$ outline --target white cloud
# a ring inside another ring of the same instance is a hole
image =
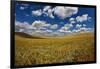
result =
[[[71,33],[73,32],[66,27],[63,27],[57,31],[61,32],[59,33],[65,33],[63,34]]]
[[[44,12],[49,10],[51,7],[52,6],[45,6],[43,10]]]
[[[91,19],[92,18],[87,15],[89,14],[83,14],[82,16],[78,16],[76,17],[76,21],[79,22],[87,21]]]
[[[48,16],[52,18],[54,18],[53,13],[52,15],[53,10],[51,9],[49,9],[48,12]]]
[[[76,19],[74,18],[70,18],[69,21],[74,21]]]
[[[22,5],[26,7],[30,5],[28,4],[23,4],[25,3],[21,4]]]
[[[80,31],[83,32],[93,32],[94,31],[93,28],[89,28],[84,27],[80,28]]]
[[[54,15],[56,15],[62,19],[66,19],[64,18],[69,17],[75,14],[77,14],[78,10],[78,7],[69,7],[61,6],[57,6],[53,8],[50,6],[46,6],[42,9],[44,10],[33,10],[32,13],[33,15],[40,16],[43,14],[51,18],[54,18]]]
[[[81,28],[83,26],[80,24],[76,24],[76,28]]]
[[[49,27],[51,25],[49,24],[44,21],[36,20],[38,21],[34,21],[32,24],[32,26],[38,29],[41,29],[45,27]]]
[[[72,32],[75,33],[80,32],[80,30],[78,29],[73,29]]]
[[[69,22],[72,24],[79,22],[82,23],[85,21],[91,21],[92,17],[91,18],[88,14],[84,14],[80,16],[78,16],[74,18],[73,17],[69,19]],[[86,26],[84,23],[83,26]]]
[[[58,27],[58,25],[56,24],[52,25],[51,24],[50,29],[57,29]]]
[[[40,9],[38,10],[34,10],[32,11],[32,15],[39,16],[43,15],[42,14],[42,10]]]
[[[15,21],[15,32],[23,32],[29,34],[33,33],[31,32],[35,30],[37,29],[35,27],[31,27],[33,26],[31,25],[27,22],[23,22]]]
[[[38,29],[42,29],[41,30],[43,29],[44,30],[48,28],[49,29],[53,29],[51,30],[56,29],[59,27],[57,26],[59,25],[55,24],[52,25],[44,21],[36,20],[38,21],[34,21],[32,24],[32,26]]]
[[[56,6],[54,9],[54,14],[61,18],[62,19],[66,19],[64,18],[69,17],[77,13],[78,11],[78,7],[68,7],[60,6]]]
[[[53,8],[50,6],[45,6],[43,10],[43,13],[52,18],[54,18],[54,17],[53,13],[62,19],[66,19],[64,18],[69,17],[77,13],[78,11],[78,7],[69,7],[61,6],[57,6]]]
[[[58,30],[60,31],[58,32],[71,32],[69,29],[74,26],[71,24],[66,24]]]
[[[20,23],[22,22],[15,21],[15,28],[24,29],[28,29],[26,28],[30,25],[26,22]]]
[[[69,22],[72,24],[76,23],[75,18],[71,18],[70,17]]]
[[[20,9],[23,10],[26,8],[21,6]]]
[[[92,17],[88,17],[88,21],[91,21]]]
[[[81,27],[78,29],[73,29],[72,32],[75,33],[82,33],[85,32],[83,33],[88,32],[93,32],[95,30],[93,28],[85,27]]]
[[[77,16],[76,18],[77,22],[83,22],[83,18],[81,16]]]
[[[88,20],[88,14],[83,14],[85,15],[82,15],[84,21]]]
[[[70,21],[71,24],[77,23],[74,21]]]
[[[40,36],[63,36],[67,34],[76,33],[81,32],[79,33],[84,32],[93,32],[93,28],[80,27],[83,25],[77,24],[77,29],[70,30],[71,26],[72,27],[74,26],[71,24],[66,24],[58,30],[54,32],[52,29],[56,29],[58,26],[57,24],[52,25],[47,23],[48,22],[38,20],[36,21],[34,21],[31,25],[27,22],[22,22],[16,21],[15,24],[15,31],[18,32],[22,32],[33,35]],[[51,28],[51,29],[47,29],[46,27]]]
[[[86,27],[86,24],[83,24],[83,27]]]
[[[74,26],[71,24],[66,24],[65,23],[64,27],[70,28]]]
[[[38,20],[36,21],[35,21],[31,24],[30,24],[27,22],[22,22],[16,21],[15,24],[15,31],[18,32],[23,32],[31,35],[42,36],[61,36],[72,33],[73,32],[69,29],[74,26],[71,25],[73,24],[66,24],[58,30],[54,32],[53,29],[57,29],[58,27],[58,25],[57,24],[53,24],[53,25],[47,23],[47,22],[39,20]]]
[[[54,31],[50,30],[47,29],[46,32],[48,33],[52,33]]]
[[[59,32],[64,32],[68,30],[68,28],[66,27],[61,27],[61,29],[59,29]]]
[[[53,13],[53,8],[52,10],[51,6],[45,6],[43,10],[43,12],[45,15],[51,17],[49,18],[54,18]]]

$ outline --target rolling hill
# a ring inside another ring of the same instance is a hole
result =
[[[25,38],[31,38],[38,39],[42,39],[42,37],[35,36],[27,34],[28,33],[19,32],[15,32],[15,36],[17,36]]]
[[[95,57],[94,50],[94,34],[92,33],[83,33],[71,35],[62,37],[63,38],[48,38],[40,39],[36,39],[36,37],[33,38],[33,35],[31,39],[30,38],[26,38],[27,35],[28,37],[30,36],[22,33],[17,33],[15,36],[15,65],[18,66],[24,65],[25,66],[29,65],[44,64],[60,63],[78,62],[82,62],[93,61],[95,60],[94,55]],[[23,34],[24,36],[24,37],[22,36]]]

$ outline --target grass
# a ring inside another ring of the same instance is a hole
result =
[[[84,33],[82,34],[72,35],[61,37],[63,38],[48,38],[40,39],[42,38],[38,39],[34,38],[30,39],[31,38],[26,38],[16,35],[15,36],[15,64],[16,66],[27,65],[45,64],[60,63],[76,62],[81,62],[94,61],[94,37],[93,33]]]

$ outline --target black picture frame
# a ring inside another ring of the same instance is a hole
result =
[[[11,36],[10,41],[11,46],[10,50],[11,48],[10,53],[11,53],[10,58],[10,67],[13,68],[22,68],[35,67],[42,67],[47,66],[45,67],[50,66],[54,66],[67,65],[71,65],[84,64],[96,63],[96,21],[97,23],[96,19],[96,6],[94,5],[88,5],[74,4],[68,4],[64,3],[66,4],[62,3],[53,3],[45,2],[41,2],[27,1],[11,1],[11,22],[10,29],[11,29],[10,33],[11,31],[10,36],[11,34],[10,38]],[[95,26],[94,35],[94,45],[95,47],[94,49],[95,53],[94,51],[95,57],[94,55],[95,61],[83,62],[77,62],[65,63],[61,63],[51,64],[47,64],[35,65],[21,66],[15,66],[15,40],[14,42],[15,36],[14,38],[15,32],[14,34],[15,28],[15,23],[14,25],[15,19],[15,4],[16,2],[23,3],[34,3],[43,4],[44,6],[44,4],[48,5],[61,6],[70,6],[74,7],[72,6],[77,7],[84,7],[88,8],[86,7],[93,8],[95,9],[95,14],[94,12],[95,16],[95,23],[94,28]]]

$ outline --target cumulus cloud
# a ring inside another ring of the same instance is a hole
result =
[[[83,32],[83,31],[86,32],[92,30],[92,29],[86,27],[86,24],[81,25],[83,24],[76,24],[77,31],[80,32],[78,31]]]
[[[80,24],[76,24],[76,28],[81,28],[83,26]]]
[[[86,24],[83,24],[83,27],[86,27]]]
[[[92,17],[91,17],[87,14],[83,14],[83,15],[75,17],[76,18],[71,17],[69,20],[69,23],[73,24],[78,22],[79,23],[83,23],[85,21],[91,21]],[[85,26],[85,24],[82,25]]]
[[[51,25],[49,24],[44,21],[37,20],[38,21],[34,21],[32,24],[32,26],[38,29],[43,29],[41,28],[49,27]]]
[[[65,24],[64,26],[59,29],[59,32],[65,32],[70,33],[68,32],[72,33],[71,32],[69,29],[74,26],[71,24]]]
[[[71,18],[70,17],[69,22],[72,24],[76,23],[75,18]]]
[[[21,5],[26,7],[30,5],[28,4],[23,4],[25,3],[21,4]]]
[[[68,30],[68,28],[66,27],[61,27],[61,29],[59,29],[59,32],[64,32]]]
[[[40,34],[48,32],[52,32],[52,31],[47,29],[46,27],[52,26],[44,21],[36,20],[38,21],[34,21],[31,25],[27,22],[23,22],[15,21],[15,32],[23,32],[29,34],[35,34],[33,33],[37,34],[35,33],[39,34],[42,33]]]
[[[42,10],[40,9],[38,10],[34,10],[32,11],[32,15],[39,16],[43,15],[42,14]]]
[[[23,22],[15,21],[15,28],[22,29],[36,29],[35,27],[31,27],[33,26],[31,25],[27,22]]]
[[[33,10],[32,13],[33,15],[42,16],[40,15],[44,14],[49,17],[52,18],[56,17],[53,15],[55,15],[61,18],[62,19],[66,19],[64,18],[69,17],[75,14],[77,14],[78,10],[78,7],[69,7],[61,6],[57,6],[53,8],[50,6],[46,6],[42,9],[44,10]]]
[[[87,21],[91,19],[92,18],[87,15],[89,14],[83,14],[82,16],[78,16],[76,17],[76,21],[79,22]]]
[[[36,28],[36,30],[32,33],[35,34],[36,34],[40,36],[42,35],[47,36],[53,36],[54,34],[53,30],[57,29],[59,27],[57,26],[59,25],[55,24],[52,25],[44,21],[38,20],[36,22],[35,20],[32,24],[32,26]]]
[[[30,25],[26,22],[24,22],[22,23],[18,21],[15,21],[15,28],[24,29],[28,29],[26,28]]]
[[[31,24],[30,24],[27,22],[22,22],[16,21],[15,24],[15,32],[22,32],[27,33],[32,35],[43,36],[43,35],[46,36],[63,36],[67,34],[75,33],[82,32],[93,32],[93,28],[88,28],[87,29],[86,24],[76,24],[76,29],[72,29],[71,31],[71,29],[73,26],[73,24],[69,23],[67,23],[59,29],[56,28],[58,28],[58,24],[54,24],[52,25],[46,22],[46,21],[37,20],[35,21]],[[55,31],[53,30],[58,29]]]
[[[44,12],[49,10],[50,8],[51,10],[51,6],[45,6],[43,10]]]
[[[35,20],[32,24],[32,26],[36,28],[36,31],[32,33],[34,33],[40,35],[49,36],[53,36],[53,32],[54,34],[53,30],[58,28],[58,26],[59,25],[55,24],[52,25],[44,21],[38,20],[36,22]]]
[[[49,18],[54,18],[53,13],[53,8],[52,10],[51,6],[45,6],[43,10],[43,12],[45,15],[51,17]]]
[[[69,28],[73,27],[73,25],[72,24],[68,24],[68,23],[63,26]]]
[[[86,27],[82,27],[78,29],[73,29],[72,32],[75,33],[82,33],[85,32],[83,33],[88,32],[93,32],[95,30],[92,28]]]
[[[59,34],[65,35],[69,33],[71,33],[73,32],[66,27],[63,27],[57,31],[61,32]]]
[[[54,14],[61,18],[62,19],[66,19],[64,18],[69,17],[77,13],[78,11],[78,7],[70,7],[60,6],[56,6],[54,9]]]
[[[69,21],[74,21],[76,19],[74,18],[70,18]]]
[[[15,32],[22,32],[30,34],[33,33],[31,32],[37,29],[35,27],[31,27],[33,26],[31,25],[27,22],[23,22],[15,21]]]
[[[80,28],[80,31],[83,32],[93,32],[94,31],[93,28],[89,28],[84,27]]]
[[[52,25],[51,24],[50,29],[57,29],[58,27],[58,25],[56,24]]]
[[[38,29],[47,29],[48,28],[54,30],[52,29],[57,29],[59,27],[57,26],[59,25],[55,24],[52,25],[44,21],[36,20],[38,21],[34,21],[32,24],[32,26]]]
[[[78,29],[73,29],[72,32],[75,33],[80,32],[80,30]]]
[[[54,31],[46,29],[47,34],[48,33],[52,33]]]
[[[69,22],[72,24],[77,23],[74,21]]]
[[[48,12],[48,16],[52,18],[54,18],[53,13],[52,15],[53,10],[51,9],[49,9]]]
[[[21,6],[20,9],[23,10],[26,8]]]
[[[89,22],[92,18],[93,17],[88,17]]]

